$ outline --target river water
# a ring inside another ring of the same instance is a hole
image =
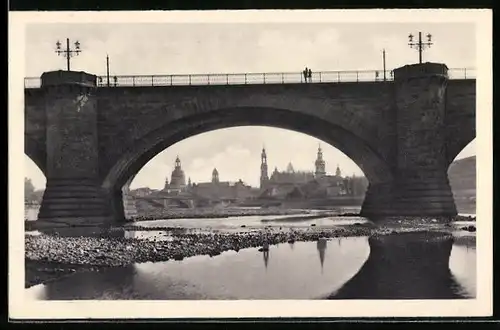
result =
[[[271,246],[268,252],[260,252],[255,248],[224,252],[216,257],[196,256],[177,261],[135,264],[127,267],[111,268],[99,272],[79,273],[45,284],[32,287],[25,291],[28,299],[42,300],[105,299],[123,300],[130,299],[164,300],[209,299],[443,299],[474,298],[476,294],[476,259],[475,234],[458,229],[469,223],[455,223],[456,229],[452,236],[439,239],[425,239],[417,234],[393,234],[384,238],[352,237],[306,242],[285,243]],[[213,231],[256,230],[266,226],[279,227],[308,227],[313,223],[320,227],[330,227],[338,225],[366,221],[361,218],[329,218],[267,222],[260,221],[279,218],[274,216],[216,219],[189,219],[165,220],[137,223],[144,226],[163,226],[205,229]],[[126,236],[158,239],[163,233],[151,231],[129,231]]]
[[[313,226],[317,228],[331,228],[335,226],[350,225],[357,223],[364,223],[368,221],[365,217],[356,217],[329,216],[317,218],[305,218],[303,217],[314,216],[321,210],[308,210],[313,214],[303,215],[305,214],[283,215],[250,216],[219,218],[191,218],[159,220],[134,222],[135,226],[145,227],[150,228],[146,231],[129,231],[125,232],[125,238],[152,238],[157,240],[165,238],[162,234],[161,230],[155,231],[150,229],[156,227],[164,227],[184,229],[189,231],[204,232],[224,232],[228,233],[235,232],[242,232],[260,230],[267,228],[272,230],[292,228],[295,229],[304,229]]]

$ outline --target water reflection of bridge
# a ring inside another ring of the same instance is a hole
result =
[[[451,299],[464,298],[461,286],[451,272],[450,267],[450,258],[454,239],[451,234],[435,232],[418,232],[416,233],[401,233],[369,238],[370,252],[369,257],[357,274],[346,283],[336,292],[332,293],[329,299]]]

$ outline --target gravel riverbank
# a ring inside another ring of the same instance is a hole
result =
[[[224,251],[241,249],[261,246],[266,242],[271,245],[290,241],[309,241],[316,240],[320,237],[332,237],[365,236],[371,234],[372,230],[370,226],[361,225],[348,228],[293,230],[260,230],[247,232],[227,233],[185,232],[167,231],[166,235],[170,236],[170,240],[145,240],[132,238],[112,237],[62,237],[51,235],[25,235],[25,242],[26,247],[25,254],[26,259],[31,260],[60,263],[102,266],[122,266],[137,262],[177,260],[196,255],[217,255]]]

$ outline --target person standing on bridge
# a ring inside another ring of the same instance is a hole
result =
[[[312,71],[309,67],[307,74],[308,78],[309,78],[309,82],[312,82]]]
[[[307,81],[308,73],[308,69],[307,67],[303,70],[304,80],[307,84],[308,80]]]

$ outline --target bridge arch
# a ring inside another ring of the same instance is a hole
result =
[[[393,178],[391,170],[386,161],[361,138],[340,126],[314,116],[284,109],[255,107],[244,108],[222,108],[217,110],[185,117],[169,123],[135,140],[133,145],[113,164],[103,178],[102,187],[110,191],[117,191],[150,160],[159,153],[170,146],[182,140],[195,135],[218,129],[242,126],[265,126],[286,129],[306,134],[319,139],[335,147],[341,151],[358,165],[371,183],[391,182]]]
[[[41,144],[45,141],[38,141],[29,136],[25,133],[25,154],[37,167],[43,174],[46,178],[46,157],[45,148],[41,147]]]
[[[25,153],[23,166],[24,174],[24,191],[25,213],[25,219],[30,220],[37,220],[39,210],[38,206],[43,200],[47,183],[47,178],[36,162],[27,155]]]
[[[458,152],[454,152],[454,157],[449,161],[448,168],[455,161],[463,158],[467,158],[476,155],[476,140],[475,136],[467,142]]]
[[[460,158],[459,156],[466,150],[470,148],[473,144],[476,138],[475,129],[463,129],[458,136],[461,138],[457,139],[449,138],[447,145],[447,166],[449,167],[456,159]]]
[[[42,181],[41,179],[43,178],[43,186],[47,185],[46,184],[46,174],[44,171],[36,161],[29,154],[25,153],[24,160],[24,176],[27,177],[34,179],[32,178],[34,177],[39,179],[35,181]]]
[[[476,153],[475,138],[464,148],[460,151],[450,163],[447,168],[447,174],[452,191],[455,204],[459,213],[474,214],[476,213],[476,166]]]

